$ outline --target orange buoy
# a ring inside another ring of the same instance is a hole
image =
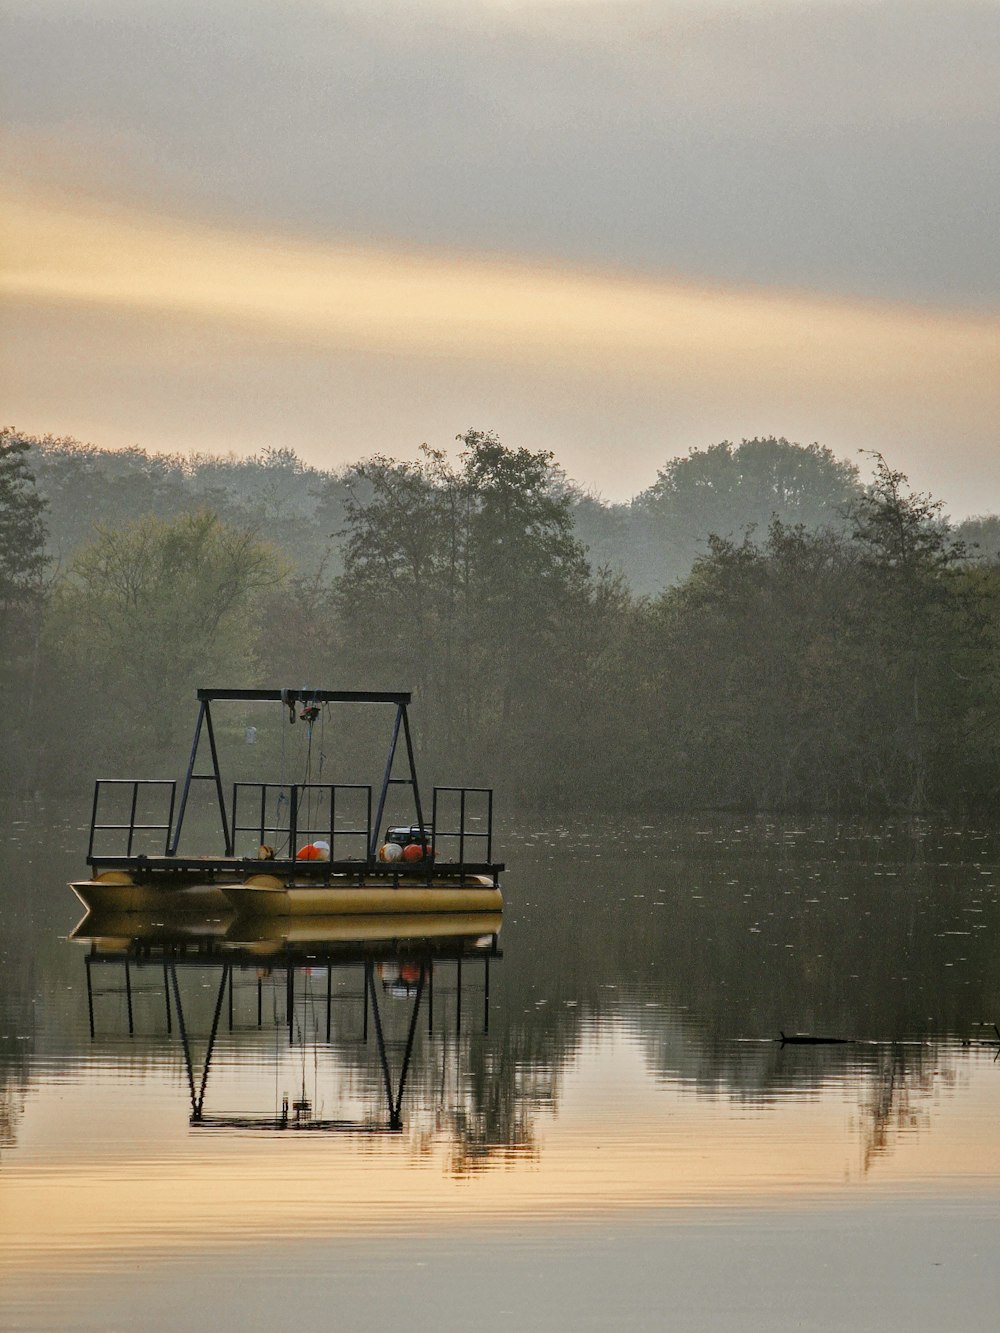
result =
[[[410,843],[402,849],[402,859],[407,862],[414,862],[423,860],[427,854],[427,850],[421,843]]]
[[[329,844],[323,841],[318,841],[307,844],[300,848],[296,855],[296,860],[330,860],[330,849]]]

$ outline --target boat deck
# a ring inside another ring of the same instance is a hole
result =
[[[326,885],[335,880],[343,880],[391,885],[425,883],[442,878],[464,880],[474,876],[488,876],[496,885],[500,873],[505,869],[504,863],[467,861],[461,862],[435,861],[405,866],[395,863],[372,863],[357,859],[318,861],[283,858],[267,858],[228,856],[198,856],[140,855],[93,855],[90,862],[94,876],[109,871],[124,871],[135,877],[149,881],[168,876],[181,879],[192,878],[211,881],[218,876],[243,879],[262,874],[280,877],[292,877],[298,882]]]

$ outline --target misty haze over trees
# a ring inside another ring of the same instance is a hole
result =
[[[286,448],[245,459],[113,451],[6,430],[0,436],[0,691],[5,723],[0,779],[7,794],[86,793],[95,775],[172,775],[183,764],[197,686],[307,683],[334,688],[412,688],[423,767],[494,785],[519,808],[566,810],[694,808],[969,811],[995,801],[1000,787],[1000,517],[988,516],[953,525],[878,454],[871,483],[825,448],[773,438],[718,444],[667,463],[653,484],[628,504],[607,504],[574,488],[548,453],[507,447],[489,433],[467,432],[456,460],[426,448],[415,463],[377,457],[335,472],[311,468]]]

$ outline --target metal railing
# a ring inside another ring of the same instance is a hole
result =
[[[132,856],[136,832],[160,832],[165,834],[164,845],[164,854],[168,853],[173,818],[176,793],[176,781],[169,779],[104,779],[95,780],[95,785],[87,857],[88,862],[93,861],[95,837],[97,833],[115,830],[128,832],[125,856]],[[98,814],[102,787],[132,787],[129,817],[127,823],[98,823]],[[136,823],[140,788],[166,787],[170,790],[169,808],[166,823]]]
[[[298,840],[312,841],[324,836],[330,843],[330,860],[337,860],[336,843],[349,838],[364,840],[357,860],[367,860],[371,834],[372,808],[372,787],[365,784],[326,784],[312,783],[294,784],[237,782],[233,785],[231,826],[234,843],[237,833],[256,832],[259,844],[265,844],[271,836],[282,842],[287,838],[289,859],[295,858]],[[365,794],[365,827],[337,827],[337,794],[360,792]],[[250,823],[239,823],[238,810],[241,793],[258,792],[255,819]],[[311,812],[314,793],[326,794],[325,821],[316,824]],[[268,807],[272,794],[276,794],[273,822],[268,822]],[[281,807],[286,801],[288,805],[287,825],[282,816]]]
[[[442,839],[458,839],[458,864],[464,867],[467,860],[467,842],[472,841],[485,841],[485,857],[481,858],[487,863],[492,863],[493,809],[493,789],[470,787],[434,786],[432,796],[432,813],[431,822],[436,852],[440,858],[440,843]],[[444,794],[458,795],[458,827],[454,829],[442,828],[439,822],[439,797]],[[485,797],[486,829],[472,829],[467,826],[469,817],[468,800],[469,795]]]

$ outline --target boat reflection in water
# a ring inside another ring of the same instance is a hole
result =
[[[322,917],[286,919],[196,918],[89,913],[71,936],[88,946],[85,962],[90,1040],[103,1036],[99,1004],[105,996],[124,994],[128,1037],[135,1037],[137,1001],[158,997],[160,1035],[181,1043],[190,1097],[192,1127],[220,1130],[315,1131],[367,1134],[398,1133],[404,1129],[403,1101],[422,1015],[430,1037],[443,1017],[456,1035],[469,1025],[469,1006],[475,1003],[474,1024],[489,1033],[491,967],[502,955],[498,947],[501,913],[397,917]],[[264,1057],[274,1062],[276,1036],[283,1033],[286,1057],[292,1050],[344,1041],[349,1018],[357,1035],[346,1038],[367,1046],[374,1040],[386,1113],[333,1117],[317,1115],[318,1088],[307,1091],[304,1070],[299,1096],[284,1093],[271,1114],[213,1113],[207,1104],[210,1076],[222,1032],[238,1034],[240,1059],[258,1070]],[[206,989],[212,1000],[210,1021],[205,1006]],[[400,1004],[407,1008],[399,1038]]]

